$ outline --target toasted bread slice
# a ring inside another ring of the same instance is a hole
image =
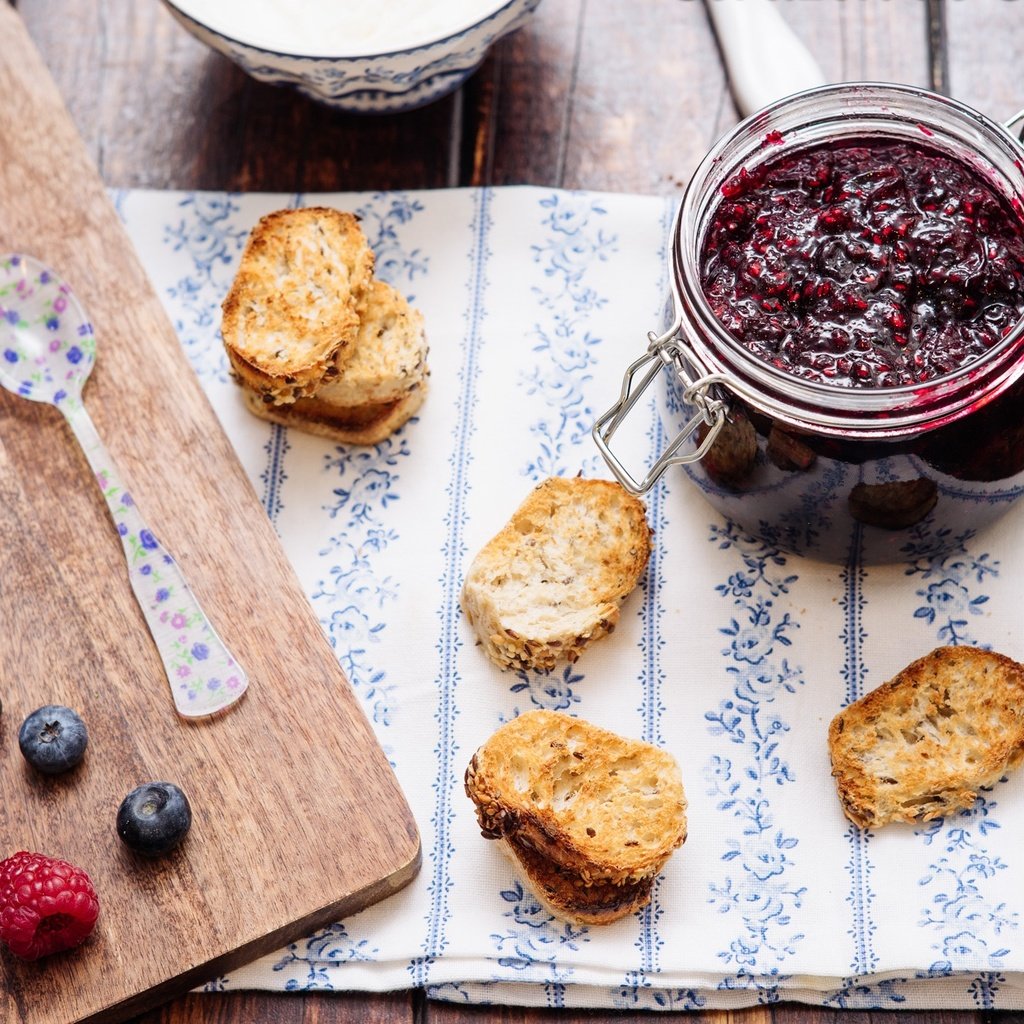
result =
[[[340,365],[327,368],[324,380],[316,390],[316,397],[334,405],[345,406],[391,402],[402,397],[423,380],[426,373],[427,346],[422,314],[410,306],[405,297],[383,281],[372,280],[367,290],[365,307],[355,341],[344,353]]]
[[[234,372],[247,386],[275,402],[286,403],[313,392],[330,366],[336,366],[343,351],[355,341],[360,322],[359,311],[373,272],[374,257],[354,215],[323,207],[276,211],[262,218],[250,234],[234,281],[223,304],[222,338]]]
[[[907,666],[898,675],[841,711],[831,722],[828,737],[833,772],[845,816],[860,827],[876,827],[893,821],[922,822],[972,806],[980,787],[993,785],[1024,755],[1024,667],[1004,655],[969,647],[942,647]]]
[[[651,532],[645,516],[645,505],[614,482],[577,478],[550,478],[536,487],[515,512],[509,523],[479,551],[467,572],[462,591],[462,606],[487,655],[502,668],[550,669],[561,659],[575,661],[588,644],[612,631],[619,620],[621,603],[637,584],[646,567],[651,549]]]
[[[585,881],[581,876],[553,863],[531,848],[514,840],[502,839],[497,845],[519,869],[537,899],[552,915],[576,924],[597,925],[609,924],[640,909],[650,901],[655,876],[651,875],[640,880],[622,884],[606,881]]]
[[[686,837],[686,801],[679,768],[672,756],[652,745],[626,738],[561,712],[539,710],[528,712],[505,724],[475,753],[466,771],[465,788],[476,806],[479,824],[485,838],[508,839],[523,860],[522,847],[529,849],[557,875],[576,877],[584,887],[602,883],[626,887],[655,875]],[[542,873],[531,859],[530,872]]]
[[[369,403],[361,406],[343,407],[321,400],[318,395],[299,399],[289,404],[275,404],[243,384],[242,389],[244,401],[251,412],[263,419],[345,444],[360,445],[373,445],[385,439],[407,422],[421,407],[427,392],[427,383],[424,379],[399,399],[383,403]]]

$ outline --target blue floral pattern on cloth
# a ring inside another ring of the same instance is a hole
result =
[[[551,672],[541,672],[519,669],[515,671],[517,682],[510,687],[511,693],[526,693],[535,707],[561,711],[568,710],[581,699],[575,688],[584,678],[583,674],[576,669],[574,665],[567,665]]]
[[[339,483],[332,491],[332,501],[326,508],[330,517],[340,523],[340,531],[332,535],[318,554],[329,562],[329,578],[319,581],[312,595],[322,623],[348,677],[377,725],[389,726],[394,686],[373,662],[372,647],[387,640],[387,606],[394,603],[400,583],[396,578],[380,574],[375,567],[380,555],[401,538],[387,511],[399,499],[400,465],[412,452],[404,430],[369,448],[338,446],[324,457],[324,470]],[[418,250],[409,251],[401,245],[401,228],[423,210],[421,201],[402,193],[386,195],[379,193],[355,210],[375,256],[375,274],[414,300],[413,283],[428,271],[430,261]]]
[[[929,900],[921,910],[916,924],[935,935],[930,947],[936,959],[913,978],[960,978],[965,965],[982,963],[988,968],[963,984],[974,1004],[990,1009],[1004,977],[998,972],[1008,951],[1006,935],[1019,927],[1019,915],[1002,897],[1001,874],[1009,868],[1004,858],[991,852],[985,838],[1001,827],[994,813],[998,804],[988,791],[980,794],[974,806],[950,819],[938,818],[913,831],[929,852],[921,862],[927,870],[915,880]],[[916,527],[902,552],[907,560],[903,575],[915,583],[912,618],[934,632],[934,643],[988,647],[973,630],[987,610],[989,585],[1000,576],[1000,563],[988,552],[976,550],[973,531],[954,536],[925,522]],[[848,824],[850,891],[853,925],[849,933],[854,940],[856,955],[850,966],[859,973],[848,980],[846,987],[833,995],[833,1004],[882,1006],[906,1001],[907,976],[872,985],[865,975],[880,962],[875,942],[878,931],[871,877],[876,868],[867,852],[875,834]],[[841,636],[848,657],[843,672],[847,685],[847,703],[863,695],[865,674],[863,614],[867,603],[864,591],[869,574],[861,562],[861,528],[852,537],[850,557],[843,573],[846,624]]]
[[[853,973],[833,998],[833,1004],[845,1008],[856,995],[861,1005],[875,991],[872,986],[861,981],[878,965],[879,958],[873,944],[877,925],[872,914],[876,895],[870,884],[871,866],[867,850],[872,833],[846,822],[845,835],[849,848],[849,858],[845,866],[850,878],[850,893],[845,897],[851,912],[851,924],[847,932],[852,941],[854,955],[849,967]],[[843,706],[848,705],[864,695],[866,674],[863,650],[867,635],[863,622],[866,600],[863,589],[868,575],[862,563],[862,531],[858,526],[851,539],[848,558],[840,577],[843,589],[840,607],[843,613],[843,623],[839,638],[845,657],[840,674],[845,687]],[[890,985],[874,994],[881,996],[895,989]]]
[[[372,660],[373,647],[387,640],[387,606],[396,599],[400,581],[375,571],[375,558],[399,539],[399,532],[383,517],[390,504],[399,500],[400,462],[410,456],[409,440],[400,435],[384,440],[370,449],[347,449],[340,447],[324,457],[325,470],[335,474],[339,485],[333,489],[334,501],[327,508],[329,515],[340,523],[340,531],[332,536],[319,554],[330,562],[329,577],[321,581],[311,596],[315,606],[321,611],[321,620],[348,678],[378,726],[390,725],[394,686]]]
[[[527,395],[539,394],[550,414],[530,425],[537,438],[538,450],[523,472],[533,481],[580,471],[593,475],[598,457],[590,452],[581,465],[581,444],[588,436],[595,417],[586,397],[586,385],[592,381],[597,348],[603,339],[594,333],[607,300],[590,284],[588,272],[596,262],[609,261],[617,251],[617,239],[605,226],[607,211],[600,201],[585,195],[557,193],[540,200],[543,242],[532,246],[532,260],[542,272],[543,283],[533,286],[538,312],[544,317],[532,327],[533,366],[521,372],[521,383]]]
[[[584,194],[554,193],[542,197],[537,204],[538,228],[544,241],[531,245],[530,261],[539,273],[530,290],[542,319],[534,323],[527,337],[532,358],[519,375],[519,386],[527,399],[538,399],[542,414],[528,426],[537,446],[521,472],[535,484],[550,476],[588,472],[592,475],[598,458],[594,453],[583,459],[581,449],[595,417],[586,398],[602,339],[594,333],[594,324],[607,301],[590,282],[595,264],[607,261],[616,250],[616,238],[603,227],[608,212],[599,200]],[[571,664],[548,673],[519,669],[510,692],[527,695],[534,707],[565,711],[579,702],[578,687],[585,677]]]
[[[587,928],[556,919],[538,901],[534,895],[524,888],[518,879],[509,888],[501,891],[500,896],[510,907],[504,914],[509,926],[504,931],[490,935],[497,954],[497,965],[519,972],[526,972],[533,983],[539,981],[537,967],[542,964],[549,976],[542,981],[553,990],[571,979],[572,969],[566,965],[566,953],[577,951],[589,940]]]
[[[412,305],[416,303],[416,285],[429,269],[430,259],[418,248],[409,248],[402,243],[401,228],[410,223],[416,215],[424,211],[423,201],[407,193],[375,193],[369,201],[359,206],[355,211],[361,222],[361,227],[375,255],[374,275],[401,291]]]
[[[484,297],[489,286],[488,261],[492,253],[489,237],[493,225],[490,190],[475,193],[471,234],[471,273],[467,285],[469,301],[459,374],[459,397],[448,462],[450,477],[444,492],[448,500],[444,518],[444,568],[438,584],[442,599],[438,612],[440,627],[435,646],[441,662],[435,683],[440,696],[433,715],[438,728],[435,748],[436,774],[433,784],[434,808],[430,823],[435,835],[426,890],[430,901],[421,953],[410,960],[407,969],[413,984],[424,986],[432,982],[431,971],[450,943],[446,931],[453,915],[449,898],[453,883],[448,872],[455,850],[450,834],[456,819],[453,799],[459,779],[454,759],[460,749],[453,736],[458,711],[455,705],[455,692],[462,679],[459,656],[463,645],[458,635],[459,603],[463,563],[468,551],[464,536],[468,519],[466,508],[471,488],[467,473],[478,398],[478,369],[483,345]]]
[[[1002,874],[1009,868],[1005,859],[992,851],[987,840],[1001,825],[995,813],[999,803],[985,791],[970,808],[951,819],[937,818],[916,832],[931,854],[926,873],[917,882],[930,900],[921,910],[919,924],[936,935],[932,947],[938,957],[930,968],[936,972],[959,970],[967,963],[983,963],[992,970],[975,978],[973,991],[991,993],[995,975],[1010,950],[1006,943],[1009,934],[1019,928],[1020,914],[1007,904]],[[921,602],[912,614],[935,631],[935,638],[940,644],[986,646],[975,631],[989,601],[988,586],[1000,576],[1000,562],[988,552],[979,552],[972,533],[955,536],[952,548],[941,554],[930,554],[935,544],[923,526],[907,550],[911,558],[905,573],[920,584],[915,594]]]
[[[643,727],[641,739],[655,746],[665,747],[663,718],[666,708],[663,689],[669,678],[664,665],[666,608],[662,595],[666,581],[665,570],[666,550],[662,539],[670,527],[665,501],[669,483],[665,481],[648,495],[648,519],[654,538],[645,578],[641,582],[642,600],[637,614],[643,627],[637,646],[643,657],[637,681],[642,693],[638,709]],[[633,945],[639,955],[639,967],[627,972],[614,1004],[624,1009],[653,1005],[660,1008],[695,1009],[704,1005],[704,1000],[692,990],[660,990],[657,985],[665,942],[659,928],[666,910],[663,904],[663,878],[654,881],[650,903],[639,912],[640,931]],[[666,293],[671,240],[672,203],[665,203],[662,212],[659,258],[665,271],[659,292]],[[653,400],[650,406],[650,426],[647,432],[651,461],[666,447],[669,440]]]
[[[922,584],[915,594],[920,601],[914,612],[914,617],[935,628],[935,638],[939,643],[947,645],[969,644],[978,646],[979,642],[972,634],[972,620],[984,613],[990,595],[983,592],[972,592],[972,586],[982,585],[991,577],[998,577],[1000,564],[988,553],[972,554],[967,545],[974,539],[971,531],[951,538],[949,531],[941,530],[937,537],[930,531],[920,526],[915,528],[913,541],[904,549],[909,564],[905,574]],[[945,550],[940,554],[934,554],[938,541]]]
[[[319,579],[310,595],[331,644],[349,680],[377,729],[386,752],[391,750],[380,731],[392,725],[395,685],[373,657],[388,638],[388,609],[397,599],[401,581],[378,570],[379,559],[402,538],[395,526],[393,504],[400,500],[401,463],[410,456],[412,447],[404,429],[371,447],[337,446],[323,456],[323,471],[334,484],[325,510],[336,527],[317,554],[328,568],[326,577]],[[402,193],[386,195],[377,193],[355,210],[376,257],[375,274],[412,297],[412,280],[426,273],[430,262],[417,251],[406,251],[401,244],[401,228],[424,209],[419,201]],[[273,968],[290,972],[287,988],[334,989],[334,968],[354,960],[373,961],[379,951],[365,938],[350,938],[345,924],[337,923],[290,947],[290,954]],[[265,478],[283,480],[283,460],[275,464],[273,451]],[[287,432],[278,426],[270,444]],[[265,503],[273,519],[277,510]],[[304,964],[301,984],[296,972]]]
[[[329,926],[303,942],[290,944],[273,966],[273,970],[281,973],[285,981],[283,987],[287,991],[329,990],[333,988],[332,979],[334,968],[354,962],[372,962],[380,951],[371,945],[368,939],[356,940],[350,937],[342,923]]]
[[[414,883],[389,899],[206,984],[205,989],[382,990],[419,986],[439,1000],[635,1010],[733,1008],[785,999],[849,1009],[941,1007],[1024,1008],[1022,813],[1016,779],[983,792],[971,811],[943,821],[871,834],[842,818],[823,753],[828,718],[884,678],[880,653],[907,661],[939,643],[971,643],[1018,655],[1015,591],[1024,569],[1014,520],[982,536],[948,537],[923,523],[895,566],[867,568],[860,531],[850,537],[846,563],[830,568],[780,552],[797,537],[826,527],[813,508],[774,542],[756,541],[715,515],[682,473],[669,473],[646,501],[656,543],[645,579],[624,606],[617,630],[576,663],[545,674],[501,672],[478,651],[458,603],[462,575],[475,546],[494,534],[532,483],[550,474],[606,475],[588,436],[591,419],[617,395],[622,370],[661,320],[668,279],[674,201],[518,188],[319,196],[116,193],[115,200],[204,387],[408,796],[423,839],[423,867]],[[313,202],[356,211],[377,255],[377,272],[423,309],[430,346],[431,391],[418,418],[379,446],[351,448],[268,424],[247,413],[229,376],[218,332],[220,307],[251,225],[271,209]],[[494,846],[482,840],[461,779],[471,753],[503,720],[537,706],[557,708],[666,748],[680,761],[689,801],[690,838],[657,879],[649,907],[606,928],[572,926],[551,916]],[[663,449],[666,435],[653,403],[637,439],[639,459]]]
[[[721,549],[736,553],[736,570],[715,590],[735,609],[727,625],[719,628],[727,643],[721,652],[726,661],[726,677],[731,680],[731,694],[705,716],[710,732],[730,744],[708,761],[704,775],[709,794],[717,800],[716,809],[735,819],[740,832],[727,837],[721,859],[729,873],[709,885],[709,903],[720,913],[738,915],[741,929],[718,956],[730,972],[721,987],[753,987],[764,1002],[778,1000],[778,984],[783,978],[780,965],[793,956],[804,937],[793,917],[802,909],[806,887],[793,881],[798,840],[775,822],[769,787],[793,784],[796,775],[783,755],[782,742],[788,728],[780,707],[785,696],[794,694],[803,681],[801,668],[790,664],[785,652],[798,625],[779,605],[798,578],[788,570],[787,557],[778,549],[748,536],[733,524],[712,527],[710,540]]]
[[[238,199],[231,195],[191,193],[179,200],[177,219],[164,227],[164,242],[173,252],[184,251],[191,259],[190,271],[166,290],[175,314],[172,322],[200,378],[210,374],[223,381],[227,379],[227,359],[220,341],[220,304],[227,292],[237,269],[237,263],[251,226],[240,223]]]

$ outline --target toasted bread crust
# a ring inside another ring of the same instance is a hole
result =
[[[368,403],[384,403],[400,399],[425,378],[428,351],[422,313],[410,306],[405,297],[383,281],[372,280],[367,290],[365,308],[361,313],[358,333],[352,345],[343,351],[343,360],[338,366],[329,367],[315,396],[335,405],[350,406]]]
[[[655,875],[627,884],[617,884],[610,882],[587,882],[580,876],[553,863],[524,844],[513,839],[498,840],[498,846],[521,871],[530,889],[539,901],[552,915],[579,925],[602,925],[609,924],[639,910],[650,901]]]
[[[860,827],[876,827],[893,821],[924,822],[972,806],[980,787],[993,785],[1024,756],[1024,666],[1000,654],[969,647],[943,647],[914,662],[890,680],[841,711],[830,724],[828,738],[832,768],[844,814]]]
[[[483,836],[509,839],[579,878],[583,885],[602,883],[630,885],[656,873],[686,838],[686,800],[678,765],[668,753],[641,741],[631,740],[560,712],[530,711],[503,726],[473,755],[465,775],[465,790],[474,803]]]
[[[503,529],[480,550],[465,576],[461,604],[488,657],[502,668],[552,669],[562,659],[574,662],[591,642],[613,631],[619,619],[621,602],[636,586],[646,567],[652,546],[644,505],[615,482],[555,477],[542,482],[526,498]]]
[[[427,382],[423,381],[398,400],[386,403],[374,403],[362,406],[340,407],[319,400],[316,396],[300,399],[291,404],[283,405],[266,402],[261,395],[243,385],[242,392],[247,407],[255,415],[265,420],[311,433],[343,444],[362,445],[373,445],[385,439],[407,422],[421,408],[428,389]]]
[[[249,236],[235,279],[223,304],[222,336],[234,373],[250,388],[278,403],[288,403],[315,390],[330,365],[337,365],[342,351],[354,341],[359,327],[359,310],[372,275],[374,257],[354,215],[324,207],[277,211],[262,218]]]

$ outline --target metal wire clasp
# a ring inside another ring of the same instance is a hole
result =
[[[648,351],[630,365],[625,372],[618,401],[596,421],[592,430],[594,441],[615,477],[632,494],[643,494],[653,486],[669,466],[690,463],[700,460],[713,444],[726,419],[726,402],[713,396],[710,390],[714,385],[727,382],[721,375],[706,375],[695,379],[691,373],[687,350],[679,339],[675,325],[666,333],[658,337],[653,331],[648,333]],[[637,481],[610,448],[611,439],[647,388],[665,367],[683,383],[683,399],[697,410],[653,464],[643,478]],[[709,429],[695,451],[685,454],[676,454],[678,450],[703,422]],[[639,384],[633,383],[642,374]]]
[[[1015,134],[1018,142],[1024,143],[1024,110],[1021,110],[1007,121],[1003,122],[1003,126],[1010,132]]]

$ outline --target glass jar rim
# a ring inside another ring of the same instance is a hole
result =
[[[713,146],[698,166],[677,209],[672,235],[672,283],[679,329],[693,350],[698,368],[749,403],[796,428],[820,431],[840,436],[893,437],[919,433],[952,422],[1000,394],[1024,373],[1024,317],[986,353],[945,375],[920,383],[887,388],[860,388],[836,386],[800,378],[774,366],[750,351],[719,322],[706,298],[700,281],[698,252],[708,220],[720,196],[718,186],[742,167],[775,158],[786,149],[785,137],[760,161],[749,157],[765,150],[763,138],[796,111],[821,116],[833,110],[832,120],[844,124],[850,137],[864,137],[857,127],[874,115],[890,125],[915,125],[926,138],[926,144],[943,152],[943,137],[933,130],[963,129],[976,138],[963,144],[990,167],[1000,155],[1014,166],[1021,184],[1014,195],[989,172],[984,177],[1020,210],[1024,197],[1024,145],[1004,126],[963,103],[918,87],[882,82],[854,82],[820,87],[782,98],[740,122]],[[809,122],[798,121],[786,129],[792,132]],[[809,145],[797,142],[794,151]]]

